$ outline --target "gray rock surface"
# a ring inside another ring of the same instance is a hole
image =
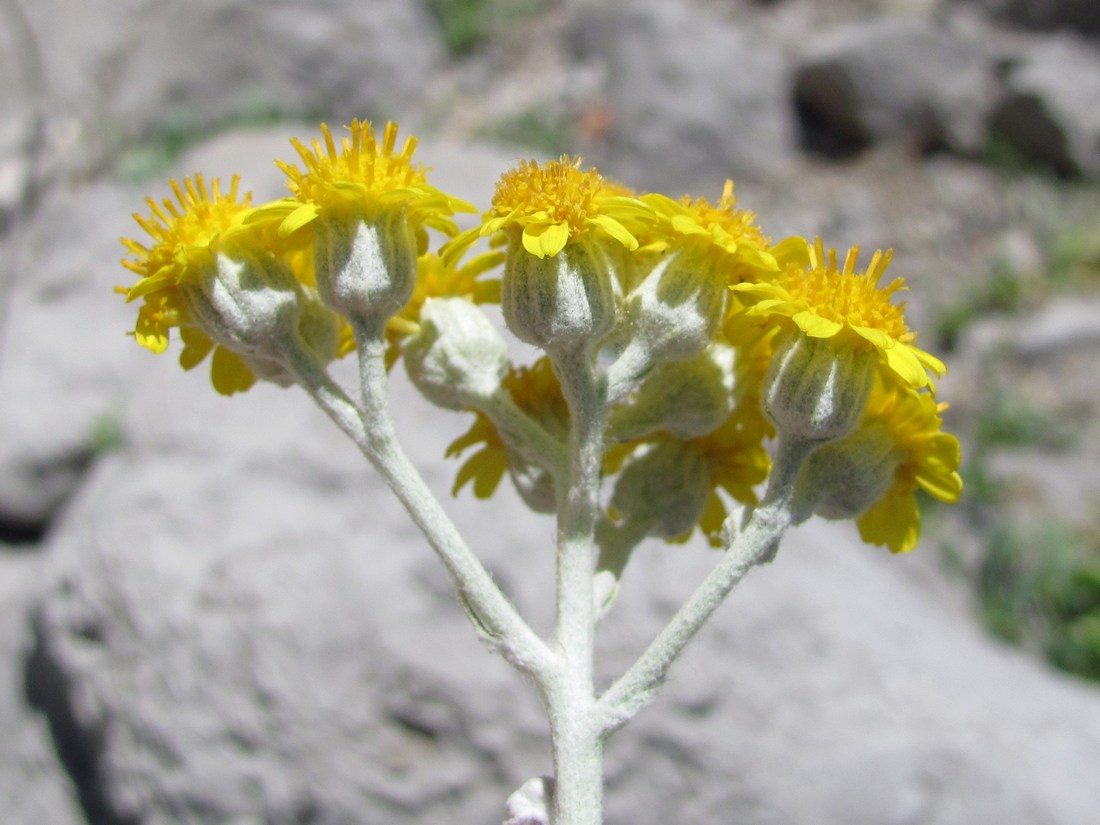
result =
[[[989,44],[972,35],[921,17],[886,17],[842,24],[809,40],[794,75],[794,97],[803,115],[809,146],[840,154],[885,141],[902,142],[917,150],[943,146],[965,154],[973,153],[985,142],[985,118],[994,87],[993,67]]]
[[[405,110],[445,57],[436,26],[423,5],[396,0],[295,2],[280,0],[259,4],[237,0],[151,0],[132,4],[103,0],[41,0],[26,6],[49,72],[52,111],[82,123],[85,141],[112,143],[167,134],[189,136],[226,123],[245,121],[273,112],[294,115],[322,113],[340,122],[359,116],[385,117]]]
[[[1037,44],[1022,54],[1019,63],[1009,68],[1006,79],[1006,93],[991,116],[992,127],[1026,157],[1063,174],[1077,174],[1100,180],[1100,57],[1094,49],[1070,39],[1053,38]]]
[[[1015,26],[1043,31],[1050,30],[1070,30],[1092,35],[1100,35],[1100,17],[1092,0],[962,0],[967,3],[977,6],[995,18]]]
[[[704,179],[719,191],[700,193],[717,199],[724,176],[761,181],[781,167],[796,143],[796,124],[786,96],[787,66],[780,53],[763,45],[750,29],[741,29],[708,10],[698,10],[684,4],[646,2],[629,5],[588,5],[576,18],[570,41],[576,58],[599,65],[605,78],[602,93],[610,109],[611,126],[603,140],[586,153],[602,170],[637,187],[672,192],[692,191]],[[714,183],[715,171],[723,178]]]
[[[32,607],[42,594],[44,580],[42,559],[36,554],[20,553],[0,543],[0,730],[4,731],[0,751],[0,802],[4,809],[4,820],[18,825],[41,823],[56,825],[80,825],[85,821],[72,784],[58,760],[46,718],[30,712],[27,703],[26,664],[33,648],[32,628],[28,619]]]

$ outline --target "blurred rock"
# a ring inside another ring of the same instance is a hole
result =
[[[141,196],[115,184],[62,184],[48,191],[3,265],[8,304],[0,337],[0,530],[31,538],[46,529],[53,515],[74,490],[95,455],[97,428],[107,426],[131,378],[123,368],[137,353],[123,333],[133,326],[130,309],[110,290],[113,284],[131,280],[116,263],[124,251],[117,241],[121,234],[133,234],[129,213],[141,205]],[[112,323],[115,333],[104,334]]]
[[[1052,37],[1039,42],[1020,56],[1018,62],[1008,67],[1005,79],[1006,93],[991,115],[991,128],[1027,160],[1050,168],[1062,175],[1078,174],[1100,180],[1100,54],[1076,41]]]
[[[800,59],[794,76],[794,96],[802,118],[804,143],[808,148],[834,155],[844,155],[883,141],[899,141],[920,152],[942,146],[969,155],[984,145],[986,108],[995,89],[989,48],[972,33],[963,34],[921,17],[887,17],[843,24],[812,39]]]
[[[4,821],[13,825],[48,823],[52,825],[81,825],[85,822],[71,784],[53,750],[47,720],[33,711],[26,701],[24,664],[31,651],[32,635],[28,619],[31,606],[41,594],[42,574],[41,560],[34,555],[12,554],[0,543],[0,728],[4,733],[0,751],[0,795],[4,808]]]
[[[34,40],[30,35],[26,18],[19,3],[0,4],[0,79],[0,111],[4,112],[0,124],[0,237],[8,230],[11,220],[29,202],[35,167],[35,152],[40,133],[39,96],[41,92],[41,67]],[[0,307],[3,303],[3,289],[0,287]]]
[[[108,142],[201,134],[215,126],[278,114],[314,117],[317,112],[340,123],[357,116],[386,117],[402,112],[416,96],[445,57],[436,25],[422,4],[391,0],[373,0],[368,4],[345,0],[322,0],[305,4],[287,0],[253,3],[242,0],[157,0],[126,4],[102,0],[42,0],[27,7],[38,36],[56,111],[85,121],[90,140]]]
[[[549,767],[535,692],[479,646],[431,557],[385,491],[300,396],[266,387],[234,402],[196,396],[185,375],[147,383],[148,399],[132,408],[133,450],[105,460],[50,544],[52,588],[37,611],[36,673],[52,674],[64,756],[87,766],[85,798],[99,799],[105,822],[348,822],[496,821],[512,788]],[[907,560],[856,545],[847,529],[816,523],[790,537],[774,566],[754,573],[675,670],[667,693],[608,746],[608,821],[788,823],[792,825],[870,825],[915,819],[942,825],[1042,825],[1086,821],[1094,801],[1090,780],[1100,768],[1100,693],[1051,675],[1019,653],[998,650]],[[709,549],[645,547],[627,574],[622,600],[606,627],[602,672],[608,677],[645,644],[714,559]],[[463,526],[503,581],[526,580],[515,596],[524,609],[547,612],[550,528],[507,495],[492,504],[461,503]],[[439,426],[401,392],[396,403],[422,464]],[[149,413],[167,401],[187,420],[152,422]],[[441,461],[426,462],[439,481]]]
[[[959,0],[969,5],[975,6],[996,19],[1022,28],[1038,30],[1069,30],[1091,35],[1100,35],[1100,17],[1094,0]]]
[[[502,813],[504,797],[526,776],[546,769],[537,699],[497,660],[483,650],[400,507],[340,435],[301,395],[265,386],[233,401],[215,397],[199,375],[183,375],[167,362],[162,377],[149,379],[124,420],[132,449],[104,459],[49,545],[54,587],[36,615],[37,645],[29,680],[58,731],[61,759],[80,768],[75,777],[93,821],[165,825],[183,822],[361,822],[488,821]],[[496,560],[525,541],[517,525],[495,531]],[[166,405],[175,413],[157,418]]]
[[[605,172],[640,188],[679,194],[688,190],[717,199],[724,178],[763,180],[781,167],[796,143],[794,115],[785,95],[787,80],[786,62],[778,51],[767,47],[751,30],[737,28],[721,18],[681,3],[588,4],[576,15],[569,43],[578,60],[595,62],[603,66],[609,126],[602,140],[584,153]]]

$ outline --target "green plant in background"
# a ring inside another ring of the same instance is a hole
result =
[[[325,127],[309,145],[292,139],[300,164],[281,162],[291,194],[255,207],[235,177],[227,188],[200,176],[171,184],[174,198],[147,201],[150,214],[134,216],[148,239],[124,241],[135,283],[117,290],[138,304],[135,341],[159,354],[178,336],[184,369],[208,363],[213,388],[228,397],[262,380],[301,387],[385,479],[448,572],[476,633],[535,687],[547,711],[554,777],[530,779],[509,801],[513,825],[597,825],[602,821],[603,753],[609,738],[653,699],[679,655],[748,571],[773,560],[785,530],[814,516],[854,521],[864,541],[901,553],[916,547],[922,527],[917,492],[955,503],[961,492],[959,441],[944,431],[934,383],[946,367],[918,345],[894,296],[905,287],[901,278],[883,282],[892,253],[877,251],[860,267],[858,247],[840,257],[819,238],[772,241],[736,202],[728,180],[718,201],[635,192],[570,158],[522,162],[502,175],[482,220],[461,234],[453,216],[476,208],[429,185],[425,169],[413,161],[415,137],[398,144],[396,123],[377,134],[369,123],[354,121],[341,142]],[[555,547],[515,547],[517,565],[534,553],[554,553],[555,627],[541,636],[509,600],[402,450],[389,409],[388,372],[400,361],[424,398],[440,408],[474,415],[472,426],[450,449],[464,458],[454,486],[488,499],[507,476],[529,509],[557,518]],[[630,557],[649,538],[680,544],[698,532],[717,552],[710,571],[634,663],[608,685],[596,684],[596,629],[615,604]],[[532,364],[516,365],[503,334],[481,309],[499,302],[508,332],[540,353]],[[359,362],[358,386],[347,390],[329,373],[330,362],[352,353]],[[492,251],[470,253],[484,239]],[[433,250],[439,233],[452,239]]]
[[[942,312],[936,325],[936,337],[938,345],[944,350],[950,352],[955,350],[964,329],[983,316],[992,313],[1014,313],[1023,306],[1029,290],[1024,275],[1004,262],[998,262],[991,270],[986,279],[976,288],[969,291],[953,306]]]
[[[952,305],[941,311],[935,325],[936,340],[939,347],[948,352],[955,351],[965,328],[989,314],[1015,314],[1038,307],[1055,295],[1095,291],[1100,287],[1100,233],[1091,225],[1058,226],[1046,242],[1046,265],[1042,271],[1025,271],[1003,257],[994,261],[984,279]]]
[[[992,385],[983,390],[983,402],[974,416],[972,426],[975,445],[974,460],[981,460],[991,448],[1007,448],[1042,447],[1055,450],[1066,449],[1071,445],[1075,435],[1071,424],[1039,409],[1025,396],[1019,392],[1007,388],[1000,382],[994,381]]]
[[[1100,681],[1100,541],[1051,518],[1029,526],[1009,514],[1010,488],[989,470],[994,452],[1026,449],[1065,450],[1074,443],[1072,423],[1037,409],[1026,397],[996,381],[984,390],[984,399],[972,418],[972,447],[967,465],[961,470],[967,487],[966,507],[972,519],[989,530],[981,539],[980,558],[972,579],[984,625],[996,636],[1035,652],[1057,668]],[[969,571],[957,562],[951,565],[964,574]]]
[[[517,146],[547,156],[557,156],[568,153],[577,140],[572,124],[564,114],[555,113],[544,108],[532,108],[511,117],[503,118],[487,125],[475,133],[474,137]]]
[[[239,128],[258,128],[302,119],[304,115],[287,112],[271,102],[257,98],[242,102],[237,111],[217,123],[212,124],[200,118],[191,107],[179,106],[166,108],[157,125],[144,140],[124,148],[118,155],[114,169],[122,180],[140,182],[163,175],[189,148],[202,141],[210,139],[212,134]]]
[[[104,414],[94,420],[88,440],[89,448],[93,454],[99,455],[115,451],[121,448],[125,442],[125,435],[121,423],[115,415]]]
[[[1036,650],[1058,668],[1092,679],[1100,681],[1100,546],[1060,523],[1049,521],[1028,529],[1014,523],[998,527],[990,537],[987,552],[978,572],[978,587],[985,624],[997,637]]]
[[[453,56],[458,57],[469,55],[490,40],[491,36],[501,28],[533,15],[549,4],[546,0],[427,0],[427,7],[439,24],[444,43]]]
[[[1049,280],[1053,288],[1060,292],[1094,291],[1100,287],[1100,231],[1093,225],[1062,228],[1056,235],[1050,246],[1049,259]]]

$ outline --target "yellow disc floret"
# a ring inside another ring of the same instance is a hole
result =
[[[322,216],[337,219],[362,217],[368,220],[389,210],[403,210],[412,226],[434,228],[453,236],[458,229],[450,218],[455,212],[476,211],[470,204],[445,194],[427,183],[426,169],[412,159],[418,143],[414,136],[407,137],[398,150],[398,125],[393,122],[387,122],[380,141],[371,122],[355,119],[348,127],[350,134],[337,142],[326,123],[321,125],[322,140],[314,139],[309,146],[296,139],[290,140],[301,161],[302,167],[281,161],[276,162],[287,176],[288,186],[293,196],[261,208],[253,220],[278,220],[282,234],[292,234]]]
[[[705,198],[682,197],[678,201],[657,193],[643,195],[641,199],[654,210],[658,219],[643,240],[646,250],[662,253],[687,246],[696,249],[714,270],[729,278],[730,282],[749,279],[749,272],[742,267],[773,272],[779,268],[769,250],[770,240],[757,225],[755,212],[738,208],[733,192],[733,180],[727,180],[720,198],[715,205]]]
[[[790,324],[811,338],[833,340],[838,348],[875,349],[881,362],[910,386],[918,388],[930,386],[928,371],[941,376],[946,369],[940,360],[915,346],[916,334],[909,329],[904,318],[905,303],[893,303],[894,294],[905,289],[903,280],[899,278],[880,288],[879,283],[891,259],[891,252],[876,251],[864,272],[855,271],[860,248],[851,247],[842,267],[838,267],[835,250],[826,251],[819,237],[812,245],[806,243],[804,254],[793,255],[794,260],[785,262],[784,271],[774,282],[740,284],[733,287],[744,300],[756,303],[747,310],[750,315],[761,316]]]
[[[562,158],[546,162],[524,161],[501,177],[479,235],[489,235],[508,229],[517,231],[524,249],[540,258],[555,255],[569,243],[577,242],[593,232],[608,236],[628,250],[637,249],[638,243],[633,230],[639,218],[647,217],[651,210],[621,185],[607,180],[594,169],[581,170],[579,158]]]
[[[228,193],[222,193],[219,179],[213,179],[208,187],[201,174],[181,182],[173,179],[170,184],[176,199],[166,198],[159,204],[150,197],[145,200],[152,214],[148,219],[135,212],[134,219],[153,240],[152,247],[124,237],[121,242],[135,257],[121,261],[122,265],[139,276],[141,280],[124,291],[128,300],[163,292],[169,295],[175,287],[198,279],[201,268],[241,225],[250,205],[250,194],[239,197],[239,176],[233,176]]]
[[[201,174],[182,182],[171,180],[171,187],[176,199],[165,198],[159,205],[152,197],[145,200],[152,214],[147,218],[135,212],[134,219],[153,241],[151,246],[125,237],[120,241],[134,257],[122,260],[123,266],[140,277],[132,286],[118,288],[130,300],[145,298],[134,335],[138,343],[159,354],[167,349],[170,329],[189,322],[186,304],[179,289],[182,285],[197,283],[219,249],[232,242],[234,235],[239,239],[244,217],[249,209],[250,194],[239,195],[239,178],[234,175],[228,192],[223,193],[218,179],[212,180],[208,186]]]
[[[246,224],[245,219],[250,210],[250,194],[239,194],[239,178],[234,175],[227,192],[223,192],[219,179],[214,179],[208,184],[200,174],[183,181],[171,180],[171,186],[175,199],[167,198],[158,203],[151,198],[145,199],[151,213],[148,218],[136,213],[133,218],[152,240],[151,246],[126,237],[121,241],[133,256],[122,261],[123,266],[140,277],[133,286],[117,288],[129,300],[143,299],[134,333],[137,343],[159,354],[168,348],[171,328],[178,328],[185,345],[179,360],[186,370],[195,367],[213,350],[212,379],[216,389],[226,394],[245,389],[256,379],[237,354],[216,345],[192,318],[185,289],[198,284],[212,271],[217,253],[262,248],[258,231]]]
[[[876,250],[865,272],[856,274],[855,267],[860,248],[854,246],[849,250],[842,269],[838,269],[835,250],[824,251],[819,238],[810,251],[810,267],[798,277],[792,277],[786,284],[792,300],[805,307],[809,319],[816,318],[839,326],[845,325],[854,329],[878,330],[898,342],[909,343],[917,337],[908,328],[904,319],[904,303],[896,304],[891,301],[895,294],[906,289],[902,278],[896,278],[884,287],[877,286],[892,257],[892,250]],[[817,322],[819,328],[829,328]]]

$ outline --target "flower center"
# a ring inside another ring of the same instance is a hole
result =
[[[214,179],[208,187],[201,174],[186,180],[181,184],[174,179],[171,184],[176,201],[166,198],[159,204],[149,197],[146,202],[152,212],[150,218],[134,215],[136,221],[155,243],[151,249],[131,240],[123,240],[126,247],[136,255],[136,259],[123,261],[123,265],[143,278],[171,273],[176,284],[182,282],[193,269],[189,265],[196,255],[212,252],[213,247],[224,233],[238,224],[249,207],[250,194],[238,201],[239,177],[234,175],[228,193],[222,194],[219,179]]]
[[[579,167],[580,158],[569,159],[563,155],[561,159],[540,164],[533,161],[521,161],[517,167],[505,173],[499,182],[492,201],[494,215],[503,217],[519,213],[517,217],[531,216],[554,223],[567,223],[573,236],[584,231],[587,219],[598,212],[593,200],[605,187],[604,178],[594,169],[582,171]]]
[[[287,175],[289,188],[300,199],[330,206],[346,202],[352,189],[359,198],[365,192],[380,194],[398,189],[405,189],[424,184],[426,180],[424,168],[411,161],[418,142],[412,135],[406,139],[399,155],[395,153],[398,127],[396,123],[388,122],[380,143],[370,122],[355,119],[349,127],[351,136],[342,138],[338,147],[327,125],[321,125],[324,142],[313,140],[309,148],[294,138],[291,142],[306,167],[305,172],[292,165],[280,162],[280,166]]]
[[[734,239],[747,241],[762,248],[768,247],[770,240],[755,224],[756,214],[749,210],[737,209],[733,190],[733,180],[727,180],[722,195],[717,204],[712,204],[705,198],[692,199],[688,196],[681,197],[681,203],[693,212],[700,225],[708,228],[718,227]]]
[[[895,293],[905,289],[903,278],[897,278],[881,289],[877,284],[891,260],[891,252],[876,251],[865,273],[856,273],[854,269],[859,250],[854,246],[849,252],[842,270],[837,269],[835,251],[831,250],[825,255],[819,239],[811,251],[809,271],[792,272],[788,289],[793,299],[820,317],[849,326],[879,329],[898,342],[909,342],[916,337],[910,332],[904,320],[905,303],[894,304],[891,299]]]

